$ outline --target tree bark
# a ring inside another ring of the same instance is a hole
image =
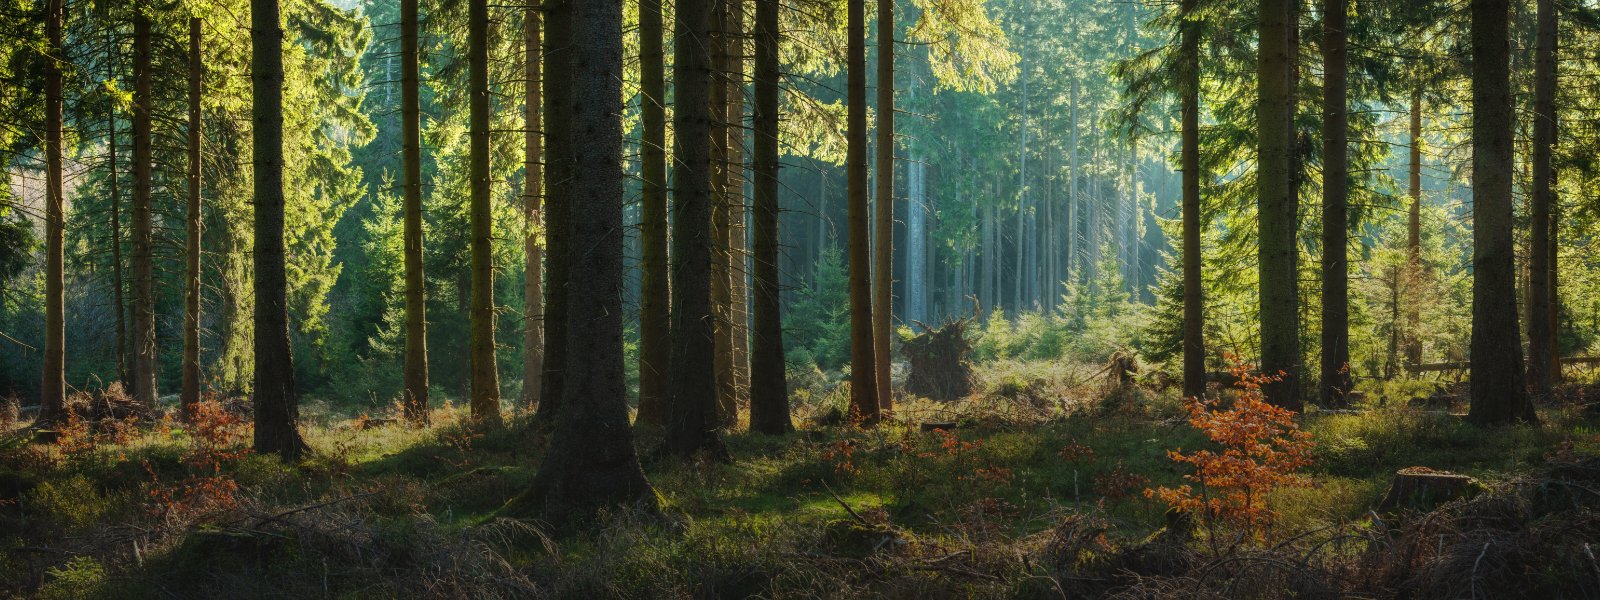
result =
[[[671,282],[671,336],[669,418],[665,447],[671,454],[690,456],[704,452],[723,459],[728,455],[719,434],[716,395],[714,324],[711,301],[711,282],[714,241],[712,237],[713,168],[710,143],[714,128],[710,90],[713,71],[710,44],[714,0],[678,0],[675,9],[675,82],[673,198]]]
[[[750,426],[752,431],[768,434],[782,434],[793,430],[789,405],[781,322],[779,256],[779,115],[780,39],[779,0],[755,0],[755,55],[753,128],[754,138],[753,174],[754,181],[753,230],[753,335],[751,339]]]
[[[1295,28],[1293,0],[1262,0],[1260,6],[1258,141],[1258,213],[1261,350],[1260,366],[1263,373],[1280,377],[1262,387],[1269,402],[1293,410],[1301,409],[1299,370],[1300,355],[1297,283],[1297,196],[1294,186],[1294,100]]]
[[[426,426],[429,421],[429,371],[426,336],[426,317],[421,169],[421,144],[419,0],[401,0],[402,144],[403,232],[403,252],[405,275],[404,409],[408,421],[417,426]]]
[[[567,336],[567,288],[570,271],[568,264],[571,243],[568,237],[567,216],[573,207],[566,187],[574,175],[572,163],[575,141],[571,133],[573,102],[570,97],[573,65],[571,48],[575,40],[569,26],[553,26],[546,29],[544,40],[544,103],[545,166],[544,171],[545,208],[544,212],[546,280],[544,315],[545,332],[544,372],[535,420],[542,427],[553,426],[563,397]],[[574,0],[547,0],[544,4],[546,23],[570,23]]]
[[[112,257],[113,305],[115,316],[116,356],[119,380],[126,390],[131,386],[128,361],[129,341],[127,330],[127,310],[124,293],[125,283],[122,250],[121,199],[119,185],[117,124],[115,103],[108,102],[107,110],[108,150],[108,169],[110,201],[110,248]],[[113,32],[108,32],[107,80],[114,78],[114,60],[118,53]]]
[[[471,412],[473,420],[485,425],[494,426],[500,423],[499,401],[500,397],[495,346],[494,275],[492,260],[492,209],[491,205],[488,61],[488,37],[489,21],[487,0],[470,0],[468,46],[470,106],[470,249],[471,259],[470,340]]]
[[[1518,323],[1514,255],[1512,194],[1514,118],[1509,65],[1510,44],[1509,37],[1510,10],[1507,0],[1471,0],[1473,192],[1474,249],[1473,264],[1473,322],[1470,354],[1471,370],[1471,408],[1467,420],[1482,425],[1506,424],[1518,421],[1537,422],[1537,416],[1524,388],[1523,362]]]
[[[728,16],[732,0],[713,0],[713,30],[710,38],[713,74],[710,86],[712,129],[713,199],[712,220],[713,254],[711,296],[714,317],[715,351],[714,359],[719,421],[724,428],[732,428],[737,422],[738,407],[733,362],[732,297],[731,209],[733,180],[730,162],[730,107],[727,101],[731,66]]]
[[[890,376],[892,358],[889,354],[892,317],[894,166],[894,0],[877,0],[877,107],[874,226],[873,309],[873,341],[877,395],[880,411],[887,413],[892,410],[893,398]]]
[[[283,181],[283,76],[282,55],[283,33],[278,0],[251,0],[253,156],[254,166],[254,247],[253,256],[255,305],[254,448],[257,453],[274,454],[289,462],[308,450],[297,429],[298,401],[289,334],[284,226],[285,200]]]
[[[865,0],[848,0],[847,55],[847,147],[849,255],[848,274],[851,310],[851,418],[868,425],[875,424],[879,416],[879,406],[872,306],[866,146],[865,39]]]
[[[665,94],[662,0],[639,0],[640,61],[642,104],[641,182],[641,283],[639,341],[639,389],[638,422],[664,426],[667,419],[668,373],[670,350],[670,294],[667,246],[667,184]]]
[[[546,519],[554,521],[575,516],[588,517],[607,507],[641,505],[654,512],[656,499],[638,461],[629,424],[623,358],[622,288],[624,235],[622,227],[624,196],[622,169],[621,86],[623,67],[622,0],[585,0],[573,4],[569,22],[552,21],[552,28],[573,31],[576,55],[571,73],[574,175],[570,188],[573,209],[567,222],[573,239],[585,240],[585,252],[573,254],[571,272],[584,274],[568,281],[564,291],[568,296],[568,351],[562,408],[545,457],[532,489]]]
[[[1551,203],[1553,182],[1552,150],[1555,134],[1555,86],[1557,82],[1556,46],[1558,21],[1553,0],[1538,0],[1534,83],[1532,191],[1531,195],[1528,310],[1529,357],[1526,374],[1529,391],[1537,395],[1548,394],[1551,389],[1554,369],[1551,289],[1550,285]]]
[[[1323,298],[1320,403],[1327,408],[1348,406],[1348,396],[1353,384],[1350,372],[1347,235],[1348,169],[1347,48],[1346,44],[1347,0],[1324,0],[1323,58],[1324,62],[1324,122],[1322,246],[1322,294]]]
[[[524,238],[524,312],[525,318],[523,348],[524,352],[522,402],[524,407],[537,407],[540,403],[541,380],[544,369],[544,324],[543,246],[541,240],[543,225],[541,192],[543,139],[540,125],[541,105],[541,8],[531,4],[525,9],[524,18],[525,52],[524,115],[525,130],[524,145],[525,176],[524,181],[524,215],[526,230]]]
[[[1422,96],[1420,87],[1412,92],[1410,115],[1409,171],[1408,178],[1410,203],[1408,222],[1408,249],[1407,276],[1413,296],[1423,277],[1423,268],[1420,245],[1422,133]],[[1423,348],[1420,337],[1420,311],[1418,307],[1419,298],[1412,297],[1407,303],[1406,316],[1406,364],[1411,365],[1421,364]]]
[[[192,416],[194,407],[201,399],[201,376],[199,327],[201,306],[201,162],[202,130],[201,99],[203,69],[201,50],[201,21],[197,16],[189,20],[188,149],[188,198],[186,226],[186,288],[184,333],[183,376],[180,401],[181,413],[186,421]]]
[[[1181,141],[1182,181],[1182,271],[1184,291],[1184,339],[1183,346],[1184,398],[1204,398],[1206,390],[1206,373],[1204,335],[1204,301],[1202,271],[1200,173],[1199,158],[1199,61],[1201,22],[1191,19],[1199,0],[1185,0],[1182,8],[1185,17],[1180,26],[1183,64],[1180,101],[1182,125]]]
[[[135,81],[132,118],[134,195],[131,219],[132,241],[133,350],[134,356],[132,396],[136,403],[148,408],[156,406],[158,368],[154,305],[154,282],[152,258],[152,165],[151,128],[152,78],[151,26],[148,16],[137,10],[134,19],[134,73]]]
[[[728,247],[730,295],[730,321],[733,391],[736,404],[748,404],[750,370],[749,339],[749,306],[747,225],[749,206],[745,192],[745,128],[744,121],[746,34],[744,0],[729,0],[728,5],[726,35],[729,61],[728,78],[728,139],[729,211]]]
[[[42,424],[52,424],[66,419],[65,396],[64,242],[64,197],[62,143],[63,113],[63,84],[62,65],[65,61],[63,38],[64,0],[47,0],[46,7],[45,107],[46,204],[45,208],[46,260],[45,337],[40,409],[37,421]]]

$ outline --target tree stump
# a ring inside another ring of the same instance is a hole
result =
[[[905,389],[911,394],[939,401],[951,401],[971,395],[973,387],[973,374],[966,355],[972,350],[964,332],[966,325],[970,322],[969,318],[952,319],[948,317],[936,330],[920,322],[913,322],[922,329],[921,333],[903,342],[902,351],[910,365]]]
[[[1378,507],[1379,512],[1388,512],[1403,506],[1427,508],[1464,495],[1470,490],[1473,480],[1468,476],[1429,469],[1425,467],[1409,467],[1397,471],[1390,488]]]

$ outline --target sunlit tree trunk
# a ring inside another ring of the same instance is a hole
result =
[[[755,55],[753,129],[754,142],[753,171],[754,182],[753,227],[753,335],[751,339],[750,429],[759,433],[780,434],[793,430],[789,407],[781,322],[779,262],[779,77],[780,9],[779,0],[755,0]]]
[[[1556,46],[1558,21],[1553,0],[1538,0],[1534,84],[1532,187],[1528,270],[1528,320],[1529,358],[1527,368],[1528,387],[1531,393],[1538,395],[1548,394],[1551,388],[1555,363],[1552,320],[1551,263],[1551,205],[1553,183],[1552,148],[1555,137],[1555,86],[1557,82]]]
[[[1408,190],[1410,201],[1408,221],[1407,264],[1406,280],[1410,285],[1396,287],[1397,291],[1405,288],[1413,293],[1406,303],[1406,363],[1413,366],[1422,363],[1422,345],[1420,337],[1420,312],[1415,292],[1424,278],[1420,244],[1422,132],[1422,95],[1419,87],[1412,92],[1410,115],[1410,128]]]
[[[541,403],[542,379],[544,368],[544,313],[543,252],[542,165],[543,143],[540,118],[542,112],[541,15],[539,6],[529,5],[524,13],[525,61],[524,104],[525,110],[524,166],[524,215],[526,230],[524,237],[524,323],[523,406],[534,407]]]
[[[1523,359],[1520,341],[1515,279],[1512,195],[1514,114],[1510,78],[1510,8],[1507,0],[1471,0],[1473,192],[1473,321],[1470,356],[1471,366],[1471,408],[1467,420],[1482,425],[1510,423],[1516,421],[1537,422],[1537,417],[1523,384]]]
[[[1301,408],[1298,368],[1300,357],[1297,281],[1297,195],[1294,186],[1294,101],[1295,27],[1293,0],[1262,0],[1260,6],[1258,141],[1258,188],[1260,312],[1261,328],[1261,371],[1283,377],[1263,387],[1268,400],[1276,405],[1296,410]]]
[[[713,253],[711,295],[715,325],[715,363],[718,415],[722,427],[731,428],[736,424],[738,408],[733,356],[732,297],[732,270],[731,221],[734,181],[730,147],[731,132],[729,94],[732,54],[729,44],[730,32],[728,17],[732,0],[713,0],[712,32],[710,38],[713,72],[710,88],[712,127],[713,200],[712,223]]]
[[[44,425],[65,419],[64,230],[64,198],[62,144],[63,110],[63,64],[66,60],[63,45],[64,0],[48,0],[46,4],[45,109],[46,204],[45,208],[46,258],[45,338],[40,409],[37,421]]]
[[[749,344],[749,313],[747,221],[749,206],[746,196],[745,151],[746,128],[744,121],[746,34],[744,0],[728,0],[726,43],[729,59],[727,99],[729,200],[728,247],[730,298],[729,308],[732,374],[732,390],[736,405],[748,403],[750,367]]]
[[[848,274],[851,303],[851,416],[867,424],[877,423],[879,406],[872,306],[866,143],[866,121],[865,0],[848,0],[847,51],[847,143],[849,258]]]
[[[423,253],[423,234],[420,121],[419,27],[418,0],[401,0],[401,90],[402,101],[401,118],[403,218],[403,252],[405,277],[404,412],[411,424],[422,426],[428,423],[429,370],[427,357],[425,287]]]
[[[639,341],[639,401],[637,421],[660,426],[666,423],[670,346],[670,294],[667,246],[668,242],[666,131],[662,0],[639,0],[642,145],[640,149],[641,165],[641,283]]]
[[[470,0],[468,8],[469,29],[468,38],[470,137],[470,253],[471,257],[470,342],[471,411],[473,420],[486,425],[496,425],[500,422],[499,403],[500,397],[494,335],[494,268],[492,262],[492,209],[491,204],[488,60],[488,41],[489,21],[487,0]]]
[[[134,19],[134,84],[132,121],[134,198],[131,217],[132,241],[133,350],[132,395],[135,402],[146,407],[154,407],[157,400],[157,348],[154,307],[154,279],[152,253],[152,149],[151,145],[152,61],[152,33],[148,15],[137,10]]]
[[[1184,67],[1180,70],[1181,137],[1182,203],[1182,270],[1184,293],[1183,389],[1185,398],[1204,398],[1206,390],[1206,375],[1204,333],[1204,299],[1202,273],[1200,173],[1199,154],[1199,57],[1202,23],[1191,18],[1200,0],[1184,0],[1182,10],[1186,17],[1181,24],[1181,58]]]
[[[552,29],[571,29],[575,43],[571,85],[573,102],[571,134],[584,143],[574,143],[574,179],[569,187],[573,209],[566,224],[573,239],[584,240],[585,251],[572,256],[572,272],[584,275],[572,278],[560,292],[568,294],[568,351],[562,408],[546,454],[532,491],[546,519],[592,515],[606,507],[640,505],[653,512],[657,500],[638,462],[629,425],[623,357],[623,235],[624,176],[622,170],[621,82],[623,74],[622,0],[584,0],[573,4],[569,22],[551,20]]]
[[[254,172],[254,334],[254,451],[275,454],[287,461],[299,457],[307,448],[298,431],[298,399],[289,337],[284,220],[285,214],[282,99],[284,78],[282,62],[283,29],[277,0],[251,0],[253,156]]]
[[[890,376],[890,342],[892,315],[894,180],[894,55],[894,0],[877,0],[877,123],[876,132],[874,228],[873,307],[873,340],[877,394],[880,412],[892,411],[893,398]]]
[[[192,415],[193,407],[201,400],[201,376],[199,327],[201,306],[201,157],[202,133],[201,96],[203,71],[201,49],[201,20],[196,16],[189,21],[188,149],[188,198],[186,228],[185,316],[184,325],[183,375],[180,402],[182,414],[186,420]]]
[[[669,417],[665,447],[668,452],[684,457],[704,452],[721,457],[727,456],[720,436],[716,399],[715,348],[711,290],[712,263],[715,244],[712,234],[713,172],[711,143],[714,127],[710,89],[714,74],[710,43],[714,0],[677,0],[675,12],[673,180],[671,288],[671,336]]]
[[[118,378],[125,388],[131,385],[128,362],[129,342],[127,327],[127,310],[124,293],[125,283],[122,249],[121,201],[119,182],[118,144],[116,110],[116,103],[107,102],[108,156],[107,160],[108,170],[111,266],[112,272],[113,309],[115,313],[115,335]],[[114,67],[117,48],[114,31],[108,32],[106,72],[107,81],[114,77]]]

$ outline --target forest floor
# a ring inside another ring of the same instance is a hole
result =
[[[897,407],[896,420],[869,431],[824,422],[838,390],[801,391],[794,435],[729,434],[733,464],[654,458],[659,432],[641,429],[637,440],[663,512],[619,511],[586,529],[500,518],[497,511],[530,483],[544,442],[519,416],[506,429],[484,433],[463,427],[464,407],[444,406],[424,431],[310,405],[304,415],[312,457],[291,467],[244,451],[248,437],[232,416],[217,411],[192,433],[166,419],[152,425],[82,424],[48,445],[10,434],[0,446],[0,594],[47,598],[140,597],[428,598],[543,597],[585,598],[894,597],[1436,597],[1474,595],[1600,597],[1600,459],[1600,415],[1590,409],[1596,387],[1574,386],[1540,408],[1543,425],[1481,430],[1444,411],[1414,409],[1399,399],[1344,412],[1310,412],[1297,419],[1316,445],[1306,485],[1269,493],[1274,518],[1250,533],[1232,526],[1184,528],[1145,489],[1183,484],[1188,469],[1170,459],[1169,450],[1207,447],[1172,392],[1100,389],[1088,368],[1034,362],[983,365],[983,393],[949,405],[916,400]],[[1398,469],[1415,466],[1472,476],[1475,494],[1441,506],[1375,510]],[[1368,390],[1368,397],[1406,397],[1431,385],[1415,380]],[[955,422],[951,431],[923,431],[923,422]]]

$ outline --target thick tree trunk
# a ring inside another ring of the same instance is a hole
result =
[[[670,347],[670,294],[667,246],[667,184],[665,95],[662,0],[639,0],[640,64],[642,101],[641,194],[641,283],[639,339],[639,389],[638,422],[659,426],[665,424],[669,412],[667,408]]]
[[[64,0],[48,0],[45,7],[46,17],[45,121],[46,203],[45,209],[46,259],[45,337],[40,409],[37,421],[42,424],[51,424],[65,419],[65,330],[64,307],[64,197],[62,143],[63,113],[63,64],[66,60],[63,45]]]
[[[865,0],[848,0],[847,53],[847,142],[849,257],[848,274],[851,303],[851,417],[869,425],[877,423],[879,415],[879,405],[871,289],[871,272],[867,181],[866,120]]]
[[[253,156],[254,166],[254,249],[252,257],[254,272],[255,369],[254,376],[254,451],[275,454],[288,462],[308,450],[298,431],[298,402],[289,334],[284,226],[285,200],[283,181],[283,76],[282,55],[283,35],[278,0],[251,0]]]
[[[892,411],[893,397],[890,376],[892,358],[889,354],[892,317],[894,166],[894,24],[894,0],[877,0],[877,113],[875,171],[875,189],[873,293],[873,341],[877,395],[880,411]]]
[[[1534,85],[1532,190],[1531,197],[1528,308],[1529,361],[1527,367],[1527,383],[1531,393],[1539,395],[1548,394],[1552,385],[1555,358],[1551,314],[1552,308],[1550,247],[1551,243],[1551,203],[1553,182],[1552,149],[1555,137],[1556,53],[1558,20],[1552,0],[1538,0]]]
[[[1267,398],[1273,404],[1294,410],[1301,409],[1299,370],[1300,355],[1297,283],[1297,195],[1294,186],[1294,103],[1295,27],[1293,0],[1262,0],[1260,7],[1258,142],[1258,186],[1260,313],[1261,327],[1261,371],[1282,377],[1263,387]]]
[[[151,135],[152,74],[151,25],[147,15],[138,11],[134,17],[134,85],[132,121],[134,194],[132,213],[132,246],[133,346],[132,395],[136,403],[148,408],[156,406],[158,368],[154,305],[154,281],[152,251],[152,158]]]
[[[622,257],[624,188],[622,171],[621,82],[623,73],[622,0],[585,0],[574,3],[569,22],[552,21],[552,30],[561,28],[573,31],[577,56],[572,73],[572,135],[583,143],[573,143],[575,178],[569,188],[573,209],[567,222],[573,239],[585,240],[585,252],[573,254],[572,272],[584,274],[568,281],[564,291],[568,297],[568,349],[562,408],[547,453],[534,483],[534,496],[547,520],[591,516],[600,510],[614,506],[641,505],[652,511],[656,508],[655,496],[638,462],[629,424],[623,358]]]
[[[779,0],[755,0],[755,55],[753,132],[754,136],[753,275],[754,312],[752,321],[750,395],[750,427],[752,431],[769,434],[782,434],[793,430],[789,406],[782,335],[779,262],[779,77],[780,11]]]
[[[716,400],[717,386],[714,361],[715,341],[711,297],[712,256],[715,244],[712,235],[713,172],[711,141],[714,127],[710,89],[714,74],[709,41],[713,24],[713,0],[678,0],[675,7],[675,82],[673,198],[671,282],[671,336],[669,416],[665,447],[669,452],[683,457],[705,452],[720,458],[728,456],[720,437]]]
[[[1407,277],[1412,297],[1408,299],[1406,311],[1406,365],[1420,364],[1422,360],[1422,345],[1420,337],[1420,298],[1415,297],[1416,288],[1420,285],[1424,274],[1420,248],[1422,131],[1422,95],[1419,87],[1411,93],[1408,192],[1410,199],[1408,223],[1407,264]]]
[[[575,141],[571,132],[573,104],[571,97],[573,35],[570,26],[552,26],[546,29],[544,39],[544,116],[545,154],[544,185],[545,194],[544,213],[546,280],[544,315],[545,333],[544,372],[535,420],[542,427],[553,426],[563,397],[567,336],[567,293],[571,241],[568,237],[567,216],[573,208],[567,186],[574,175],[572,163]],[[547,0],[544,4],[546,23],[570,23],[574,0]]]
[[[1468,420],[1481,425],[1503,424],[1518,421],[1537,422],[1537,417],[1523,385],[1523,364],[1518,321],[1515,279],[1512,195],[1514,118],[1509,65],[1510,44],[1509,37],[1510,10],[1507,0],[1471,0],[1472,79],[1473,205],[1474,234],[1473,279],[1473,321],[1470,356],[1471,366],[1471,407]]]
[[[1182,236],[1182,271],[1184,291],[1183,393],[1185,398],[1204,398],[1206,390],[1206,373],[1204,335],[1204,301],[1202,271],[1200,173],[1199,158],[1199,58],[1201,25],[1199,21],[1186,18],[1181,25],[1183,63],[1181,88]],[[1186,17],[1194,12],[1200,0],[1185,0],[1182,9]]]
[[[542,162],[543,142],[540,117],[542,112],[541,65],[541,14],[539,6],[531,5],[525,9],[524,20],[525,49],[524,116],[525,129],[524,146],[525,177],[524,182],[524,215],[526,230],[524,237],[524,323],[523,406],[532,408],[541,404],[541,382],[544,369],[544,297],[542,228]]]
[[[470,0],[468,41],[470,130],[470,236],[471,272],[470,337],[471,414],[474,421],[491,426],[500,424],[499,401],[500,397],[495,346],[494,275],[492,260],[492,219],[490,167],[490,129],[488,71],[489,21],[487,0]]]
[[[1348,131],[1346,45],[1347,0],[1325,0],[1323,43],[1324,73],[1324,152],[1322,248],[1322,294],[1323,298],[1320,403],[1326,407],[1340,407],[1348,405],[1347,397],[1353,385],[1350,373],[1347,233]]]
[[[404,408],[407,419],[415,426],[428,425],[429,366],[427,357],[421,168],[420,48],[418,0],[401,0],[402,176],[404,228],[403,250],[405,279]]]
[[[202,134],[201,95],[203,71],[201,49],[201,20],[195,16],[189,22],[188,157],[188,198],[186,226],[186,286],[182,385],[180,401],[181,412],[186,421],[192,414],[193,408],[201,399],[201,376],[199,327],[201,306],[201,156]]]

